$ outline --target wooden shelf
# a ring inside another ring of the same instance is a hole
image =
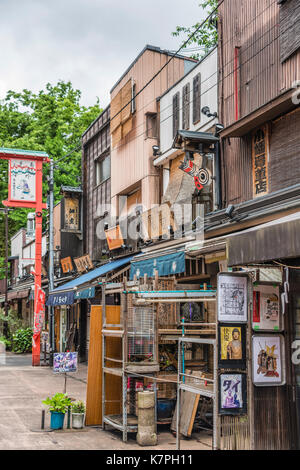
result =
[[[108,330],[104,329],[103,328],[102,333],[104,336],[117,337],[122,337],[124,335],[124,331],[122,330]]]
[[[122,376],[122,368],[116,368],[104,367],[103,369],[105,373],[106,373],[118,376]]]
[[[185,329],[185,336],[190,335],[215,335],[217,330],[213,329],[197,329],[193,330],[189,329]],[[173,329],[159,329],[158,331],[158,335],[182,335],[182,331],[181,330]]]

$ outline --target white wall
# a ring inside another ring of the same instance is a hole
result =
[[[24,247],[22,253],[22,260],[20,260],[19,268],[21,272],[24,267],[28,265],[34,265],[35,263],[35,240]],[[47,245],[47,239],[46,235],[42,235],[42,255],[43,257],[46,253]]]
[[[182,129],[182,89],[188,83],[190,83],[190,126],[188,130],[193,131],[199,131],[204,132],[211,128],[218,120],[218,118],[209,118],[202,113],[201,114],[200,122],[193,126],[193,79],[200,71],[201,75],[201,96],[200,109],[207,105],[210,109],[211,113],[218,112],[217,73],[217,48],[216,48],[208,55],[165,94],[160,98],[160,151],[162,156],[155,160],[161,162],[170,156],[175,151],[172,149],[173,139],[173,97],[178,91],[180,94],[180,112],[179,129]]]

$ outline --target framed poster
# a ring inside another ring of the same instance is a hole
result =
[[[220,368],[225,369],[246,369],[246,325],[226,324],[219,324],[219,328],[218,331],[219,335],[218,340],[218,364]]]
[[[227,273],[219,273],[218,278],[217,290],[218,296],[218,318],[219,322],[229,322],[246,323],[248,314],[248,295],[247,291],[248,281],[248,275],[246,274],[239,275]]]
[[[252,351],[253,383],[257,386],[277,386],[284,385],[285,381],[285,376],[284,345],[282,335],[265,335],[259,336],[254,335],[252,338]]]
[[[12,159],[11,158],[9,166],[9,175],[10,201],[17,201],[36,202],[36,161],[32,160]]]
[[[59,373],[76,372],[77,370],[77,352],[62,352],[60,353],[54,353],[53,358],[53,372],[55,373]]]
[[[227,415],[238,414],[245,414],[247,411],[247,385],[246,374],[228,373],[230,374],[221,374],[219,377],[219,414]]]
[[[280,299],[279,286],[269,285],[259,285],[253,287],[253,311],[252,326],[254,330],[269,331],[282,331],[282,320],[280,308]]]

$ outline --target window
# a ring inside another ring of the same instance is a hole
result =
[[[201,114],[200,115],[201,101],[201,74],[199,73],[194,77],[193,82],[193,124],[199,123]]]
[[[188,83],[183,87],[182,96],[182,126],[185,130],[189,129],[190,125],[190,84]]]
[[[157,136],[157,114],[155,113],[147,113],[146,116],[146,137],[149,138],[156,138]]]
[[[176,135],[179,128],[179,106],[180,94],[178,91],[173,97],[173,137],[174,139]]]
[[[268,128],[266,125],[254,132],[252,139],[252,154],[253,176],[253,196],[256,197],[261,196],[268,193],[268,155],[269,151],[268,134]]]
[[[284,62],[285,61],[300,48],[300,4],[299,0],[288,0],[280,2],[280,51],[281,61]]]
[[[95,184],[98,185],[100,184],[109,178],[110,178],[110,156],[108,156],[103,159],[97,160],[95,163]]]

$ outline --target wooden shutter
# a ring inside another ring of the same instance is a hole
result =
[[[121,112],[120,114],[122,100],[121,91],[119,91],[115,97],[111,100],[111,115],[110,128],[112,133],[120,126],[121,122]]]
[[[300,48],[300,4],[299,0],[286,0],[280,7],[280,50],[281,62],[284,62],[286,60]]]
[[[195,124],[200,121],[200,117],[201,99],[201,74],[199,73],[194,77],[193,82],[193,124]]]
[[[176,135],[179,128],[179,103],[180,95],[178,91],[173,97],[173,137],[174,139]]]
[[[189,129],[190,121],[190,84],[188,83],[183,87],[182,96],[182,125],[183,129]]]

